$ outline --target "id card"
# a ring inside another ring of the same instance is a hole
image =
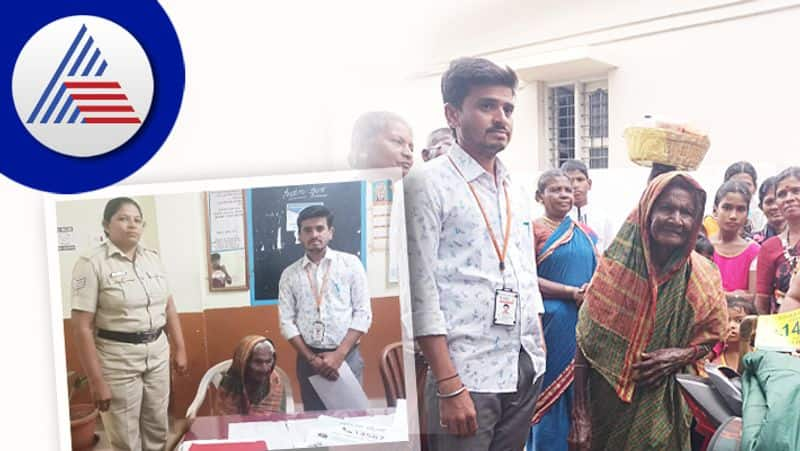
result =
[[[320,321],[315,321],[312,326],[312,341],[317,344],[321,344],[324,339],[325,325]]]
[[[495,296],[494,315],[493,325],[512,326],[516,325],[517,320],[517,306],[519,299],[519,294],[511,289],[505,288],[496,290]]]

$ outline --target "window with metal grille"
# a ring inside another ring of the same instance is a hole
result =
[[[550,128],[551,134],[551,141],[553,148],[552,159],[556,168],[565,160],[575,158],[575,123],[574,86],[562,86],[560,87],[551,88],[550,92],[551,102]]]
[[[597,88],[592,91],[588,92],[589,116],[589,132],[588,136],[589,146],[589,168],[608,168],[608,98],[607,89]]]
[[[585,81],[549,87],[547,93],[548,136],[550,144],[550,163],[552,167],[558,167],[567,159],[581,159],[591,168],[608,168],[608,93],[606,80],[597,81]]]

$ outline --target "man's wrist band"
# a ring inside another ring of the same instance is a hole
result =
[[[443,382],[454,379],[460,375],[457,373],[456,373],[451,376],[438,380],[436,382],[437,385],[441,384]]]
[[[459,395],[467,389],[465,385],[462,384],[460,388],[450,393],[443,394],[438,391],[438,389],[437,388],[436,394],[437,398],[442,399],[444,399],[453,398]]]

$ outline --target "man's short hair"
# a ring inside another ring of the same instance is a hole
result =
[[[566,173],[575,171],[579,171],[588,179],[589,177],[588,173],[588,169],[584,162],[576,159],[568,159],[561,164],[560,169]]]
[[[219,260],[221,259],[221,255],[218,253],[213,253],[210,255],[210,259],[213,261],[214,260]]]
[[[327,225],[329,228],[333,226],[334,216],[332,212],[324,206],[320,205],[313,205],[303,209],[299,214],[297,220],[298,231],[302,228],[302,222],[309,219],[322,217],[326,218]]]
[[[389,123],[398,122],[405,125],[410,128],[407,122],[402,117],[395,113],[386,111],[371,111],[363,114],[355,121],[352,132],[351,139],[351,149],[348,157],[348,161],[351,167],[355,168],[364,169],[372,140],[386,129]]]
[[[447,71],[443,74],[441,82],[441,90],[444,103],[460,108],[473,86],[504,86],[510,88],[515,94],[518,84],[518,78],[515,72],[509,67],[502,68],[489,60],[481,58],[464,57],[452,61]]]

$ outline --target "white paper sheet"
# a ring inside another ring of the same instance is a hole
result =
[[[311,384],[324,404],[327,410],[366,410],[368,407],[368,402],[366,394],[347,363],[343,362],[338,371],[339,377],[335,381],[331,381],[319,375],[314,375],[308,378]]]
[[[390,431],[387,437],[388,441],[408,441],[408,416],[406,400],[404,399],[397,399],[396,409],[392,417],[392,423],[390,426]]]
[[[265,440],[269,450],[286,449],[294,449],[296,445],[291,434],[290,434],[285,421],[264,421],[262,422],[254,422],[232,423],[228,425],[228,438],[231,440]]]
[[[380,421],[375,417],[338,418],[323,415],[318,417],[313,431],[306,446],[330,446],[354,444],[377,443],[385,441],[388,433],[388,427],[376,423],[385,423],[385,421]]]
[[[317,421],[316,417],[311,419],[304,419],[290,420],[286,421],[286,426],[293,441],[298,448],[309,447],[307,444],[317,426]]]
[[[264,440],[270,450],[285,450],[312,447],[389,442],[402,442],[408,440],[407,411],[405,400],[399,399],[394,413],[386,415],[369,415],[341,418],[322,415],[316,418],[279,421],[232,423],[228,425],[228,436],[230,441],[241,441]],[[193,443],[224,443],[228,440],[211,440],[209,441],[197,441]],[[191,441],[181,445],[180,451],[188,451]]]

